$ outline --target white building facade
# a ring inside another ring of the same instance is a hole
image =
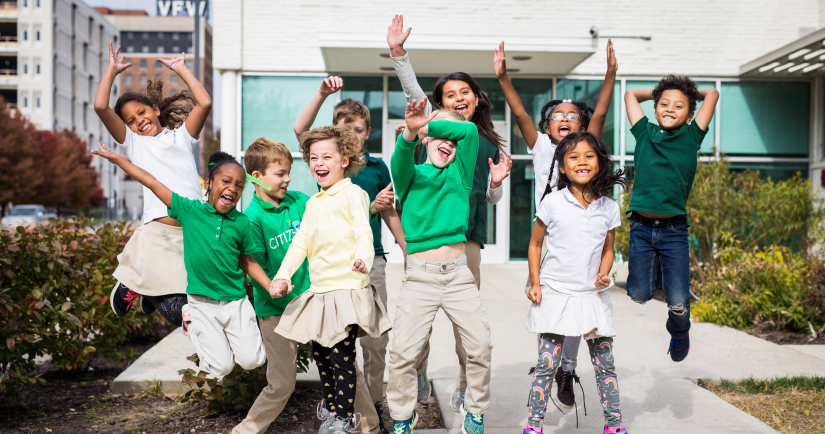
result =
[[[213,67],[221,72],[221,148],[242,159],[244,149],[259,135],[286,143],[298,159],[292,171],[293,187],[311,194],[317,188],[300,156],[292,127],[296,117],[318,88],[322,78],[331,74],[344,77],[344,87],[338,98],[354,97],[371,108],[372,132],[367,146],[371,154],[389,161],[395,142],[394,126],[403,123],[404,97],[389,58],[386,33],[394,14],[403,14],[405,27],[414,28],[405,46],[423,89],[430,93],[437,78],[459,70],[473,75],[492,101],[495,128],[506,140],[515,161],[503,200],[488,211],[488,237],[482,259],[488,264],[525,259],[534,207],[532,162],[493,73],[493,48],[505,40],[511,79],[538,124],[541,107],[552,98],[584,100],[594,107],[606,67],[605,44],[612,37],[620,69],[603,138],[617,163],[632,169],[634,144],[621,97],[626,89],[653,87],[664,74],[690,75],[702,87],[715,87],[722,95],[702,150],[706,158],[725,152],[734,169],[754,168],[773,178],[787,178],[797,172],[814,180],[815,188],[822,190],[823,148],[823,64],[825,60],[825,45],[825,0],[699,0],[667,7],[654,0],[605,2],[467,1],[364,2],[344,3],[329,1],[214,0],[211,5],[214,16]],[[384,244],[390,251],[389,262],[401,262],[401,253],[385,229]],[[329,124],[335,99],[331,98],[321,110],[316,126]],[[645,111],[652,115],[652,103],[645,103]]]

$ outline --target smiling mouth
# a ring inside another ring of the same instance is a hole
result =
[[[315,173],[317,179],[320,180],[326,180],[329,175],[329,171],[327,170],[316,170]]]
[[[587,169],[581,169],[575,171],[576,175],[582,177],[587,176],[591,171]]]
[[[464,112],[465,114],[468,109],[468,105],[464,104],[460,104],[455,107],[455,110],[463,114]]]
[[[146,134],[152,128],[152,124],[151,122],[147,122],[144,126],[141,127],[139,131],[143,134]]]
[[[568,125],[563,125],[559,127],[558,131],[558,135],[562,137],[564,137],[569,134],[570,134],[571,130]]]
[[[231,195],[225,194],[219,198],[219,202],[221,206],[227,207],[227,208],[232,206],[234,199],[235,198]]]
[[[443,147],[439,147],[437,150],[438,154],[442,159],[446,160],[450,157],[451,153],[448,148]]]

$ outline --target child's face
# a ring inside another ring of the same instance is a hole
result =
[[[689,122],[693,115],[688,108],[688,98],[682,91],[675,89],[668,89],[663,92],[655,108],[655,117],[660,127],[665,130],[671,130],[676,129]]]
[[[338,145],[332,140],[324,140],[315,143],[310,146],[310,155],[309,168],[316,181],[323,189],[327,189],[344,178],[345,169],[349,164],[349,160],[343,157],[338,148]]]
[[[565,174],[573,185],[580,187],[588,183],[599,171],[598,155],[585,139],[576,144],[576,146],[565,154],[563,164],[559,168],[561,174]]]
[[[473,92],[469,84],[463,81],[455,80],[451,80],[446,82],[442,90],[442,95],[441,108],[454,110],[462,113],[470,121],[478,105],[478,98]]]
[[[162,131],[159,119],[160,113],[159,109],[156,105],[151,107],[136,101],[130,101],[124,105],[121,111],[122,119],[128,127],[135,133],[142,136],[155,136]]]
[[[244,170],[237,164],[227,163],[218,168],[217,172],[213,174],[212,178],[207,180],[206,186],[209,204],[215,208],[220,214],[225,214],[235,207],[240,199],[246,182],[246,178]]]
[[[264,182],[272,190],[260,189],[256,188],[257,191],[279,201],[285,197],[290,181],[291,163],[287,160],[270,163],[267,167],[264,173],[257,171],[253,171],[252,176]]]
[[[549,136],[553,138],[555,143],[559,143],[566,136],[571,133],[584,131],[579,108],[570,103],[563,103],[554,107],[551,113],[548,114],[548,122],[545,131]],[[567,118],[568,114],[578,115],[578,120],[572,121]],[[553,120],[554,115],[557,117],[564,115],[561,120]]]
[[[342,118],[335,126],[341,126],[349,128],[355,135],[358,139],[362,147],[369,136],[371,129],[366,127],[366,123],[365,119],[360,117],[355,119],[350,122],[343,122]]]
[[[427,152],[427,162],[432,164],[438,168],[444,168],[454,161],[456,157],[456,143],[452,140],[437,138],[427,137],[421,142],[426,146]]]

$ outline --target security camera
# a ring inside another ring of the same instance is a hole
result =
[[[599,33],[599,31],[598,27],[594,26],[592,26],[589,31],[590,34],[592,38],[597,38]]]

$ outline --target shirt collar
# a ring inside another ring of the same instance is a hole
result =
[[[348,186],[352,185],[351,178],[345,178],[338,182],[327,190],[326,191],[322,189],[319,193],[314,196],[319,197],[325,193],[331,196],[333,196]]]
[[[565,187],[562,191],[564,196],[569,202],[582,208],[582,209],[586,209],[571,192],[570,192],[568,187]],[[589,204],[591,205],[590,206],[596,205],[600,202],[602,198],[600,198]]]
[[[367,165],[374,165],[379,163],[380,159],[373,157],[370,156],[369,151],[365,149],[364,152],[364,160]]]
[[[237,216],[241,214],[237,209],[233,207],[228,213],[223,215],[223,216],[233,221],[236,220]],[[222,215],[222,214],[217,211],[213,206],[206,201],[204,201],[203,204],[206,211],[213,214]]]
[[[281,204],[277,207],[266,201],[261,198],[255,193],[253,196],[253,201],[257,203],[262,208],[266,211],[271,212],[280,212],[285,209],[289,207],[288,198],[290,197],[287,195],[281,200]]]

